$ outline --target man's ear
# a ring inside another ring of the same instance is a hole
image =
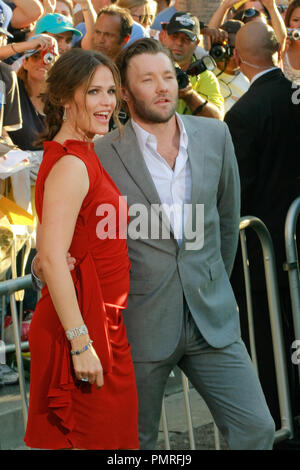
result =
[[[159,41],[164,45],[165,45],[164,42],[167,35],[167,33],[163,28],[159,33]]]
[[[235,61],[237,66],[240,67],[241,63],[241,60],[238,53],[236,48],[234,48],[234,53],[233,53]]]

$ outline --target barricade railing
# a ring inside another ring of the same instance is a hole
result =
[[[256,359],[255,340],[255,334],[253,326],[253,317],[251,297],[251,290],[248,255],[247,257],[245,229],[251,228],[255,231],[259,239],[262,248],[268,301],[275,366],[281,423],[281,428],[275,432],[275,443],[288,439],[293,437],[293,430],[291,406],[285,353],[285,348],[283,339],[280,303],[273,243],[269,232],[264,223],[259,219],[252,216],[241,218],[240,225],[240,235],[241,241],[246,292],[248,311],[248,315],[249,333],[251,341],[250,346],[251,354],[254,358],[254,365],[258,374]]]
[[[288,272],[289,282],[291,303],[293,318],[293,322],[295,338],[296,340],[300,340],[300,277],[299,262],[297,248],[296,232],[297,224],[300,212],[300,197],[297,197],[291,205],[287,214],[285,225],[285,236],[286,262],[283,268]],[[298,372],[299,384],[300,382],[300,362],[298,365]]]
[[[263,255],[271,328],[279,402],[281,421],[281,428],[275,432],[275,443],[288,439],[293,438],[293,428],[288,379],[286,364],[285,349],[283,339],[281,320],[281,312],[274,252],[272,239],[268,230],[264,223],[259,219],[252,216],[241,218],[240,225],[240,236],[244,273],[248,318],[251,358],[255,369],[258,375],[257,356],[255,342],[255,337],[250,276],[249,263],[245,230],[251,228],[256,232],[261,244]],[[191,450],[195,450],[195,443],[191,409],[190,410],[188,380],[182,372],[182,381],[184,398],[186,410],[186,418]],[[165,439],[165,448],[170,450],[170,444],[167,425],[167,417],[165,403],[163,401],[162,418],[161,422]],[[290,230],[293,234],[296,221],[296,217],[295,212],[299,213],[300,203],[300,197],[298,204],[291,208],[292,229]],[[220,448],[220,440],[218,428],[213,421],[215,447],[218,451]],[[299,308],[296,306],[294,311],[300,327],[299,318]],[[296,258],[294,255],[286,258],[291,261],[293,267]],[[293,292],[299,292],[295,288]],[[298,337],[300,340],[300,332]]]
[[[194,431],[190,401],[189,388],[189,383],[188,379],[181,370],[181,378],[185,409],[186,419],[190,446],[190,450],[196,450],[196,447]],[[165,446],[166,451],[171,449],[170,442],[168,427],[167,415],[165,403],[165,397],[162,404],[161,423],[164,438]],[[214,421],[212,419],[214,428],[214,435],[215,449],[220,451],[220,440],[219,431]]]
[[[28,349],[28,342],[21,342],[20,336],[18,315],[15,296],[15,292],[28,288],[32,286],[31,275],[26,275],[18,278],[0,282],[0,298],[5,295],[9,296],[13,330],[14,344],[5,344],[5,353],[10,352],[15,352],[19,377],[19,381],[21,400],[24,428],[26,428],[28,413],[28,403],[26,389],[25,377],[23,364],[22,351]]]

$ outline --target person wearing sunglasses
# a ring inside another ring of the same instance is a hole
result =
[[[234,56],[235,40],[236,34],[243,25],[242,21],[234,20],[229,20],[221,25],[221,29],[227,32],[228,36],[227,42],[222,44],[217,42],[213,44],[210,50],[210,53],[214,58],[217,64],[217,69],[213,70],[219,82],[221,92],[224,99],[224,107],[225,113],[229,110],[248,89],[250,84],[248,79],[241,71],[237,64]]]
[[[127,45],[131,44],[133,41],[143,37],[149,37],[149,34],[147,32],[148,24],[150,16],[150,0],[117,0],[116,5],[121,8],[128,10],[132,18],[133,22],[133,28],[130,40]]]

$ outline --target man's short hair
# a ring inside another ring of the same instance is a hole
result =
[[[162,53],[166,55],[170,60],[175,70],[174,60],[171,51],[161,43],[155,39],[149,38],[142,38],[137,40],[123,50],[118,57],[116,63],[119,69],[121,77],[121,81],[122,85],[127,85],[127,72],[128,66],[132,58],[138,55],[145,54],[154,54]]]
[[[120,29],[120,33],[121,43],[128,35],[129,37],[132,31],[133,21],[133,20],[128,10],[121,8],[116,5],[112,4],[113,5],[108,5],[100,9],[100,10],[97,16],[97,20],[102,14],[105,14],[113,16],[118,16],[120,19],[121,28]]]

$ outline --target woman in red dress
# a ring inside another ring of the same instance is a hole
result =
[[[48,128],[43,160],[39,172],[36,187],[36,207],[39,219],[37,245],[41,266],[46,283],[34,314],[30,329],[31,375],[29,413],[25,441],[29,447],[48,449],[138,449],[137,414],[137,397],[133,366],[121,312],[126,306],[129,289],[129,260],[125,234],[127,226],[119,226],[119,211],[127,211],[127,205],[116,186],[104,169],[94,151],[92,140],[95,135],[107,133],[111,115],[117,120],[120,87],[118,72],[114,64],[99,52],[72,49],[59,58],[49,73],[46,110]],[[109,230],[105,231],[106,208],[111,207],[116,216],[109,221]],[[75,269],[70,273],[66,258],[68,250],[76,260]]]

